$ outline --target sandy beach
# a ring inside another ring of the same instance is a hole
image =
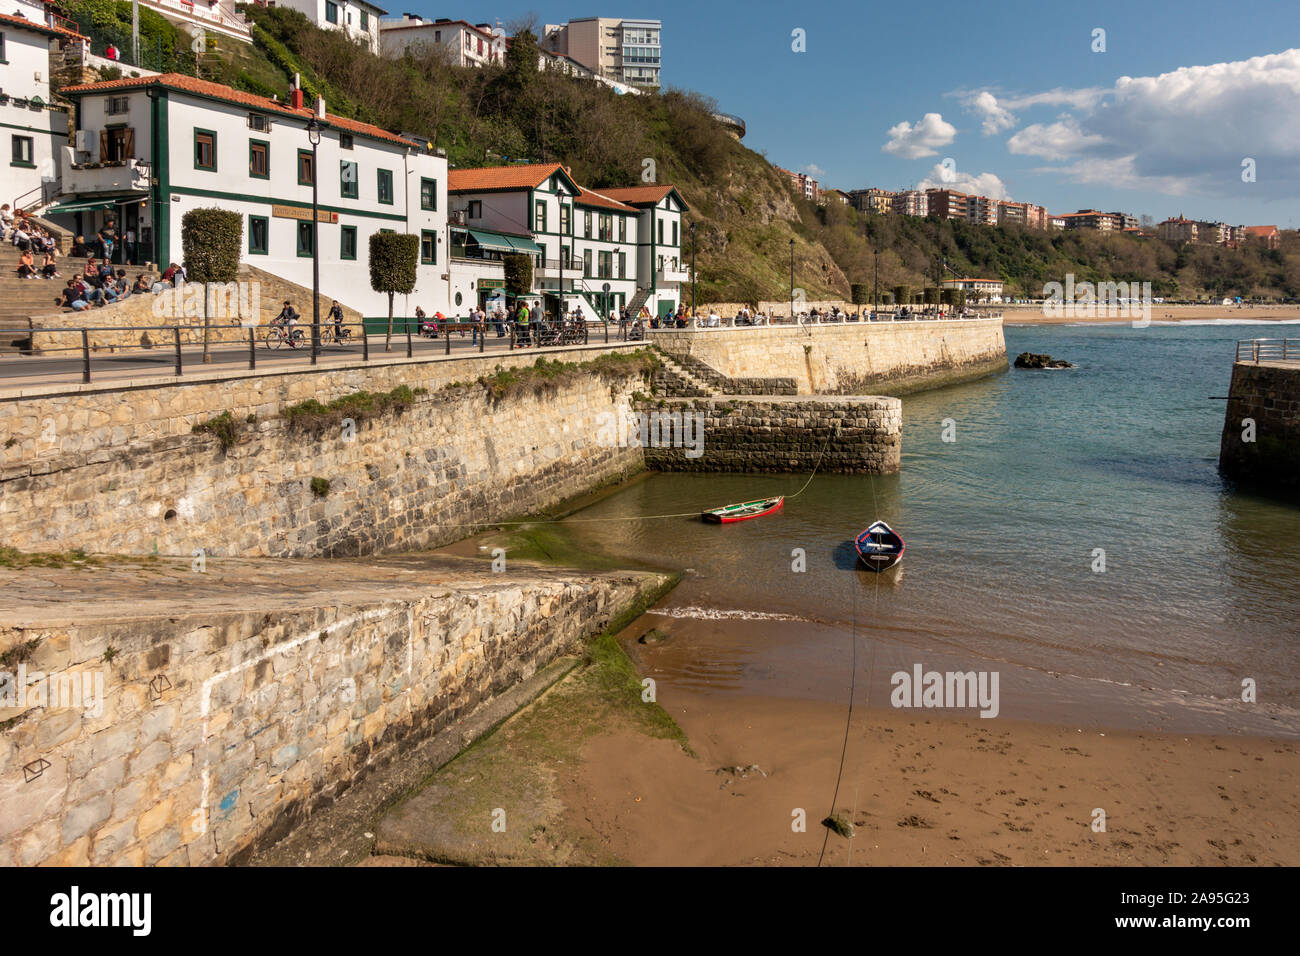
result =
[[[1217,305],[1176,305],[1152,304],[1150,318],[1152,322],[1226,321],[1239,322],[1285,321],[1300,322],[1300,305],[1248,305],[1240,307]],[[1005,325],[1103,324],[1109,323],[1130,324],[1133,319],[1112,315],[1083,316],[1079,315],[1061,316],[1044,315],[1043,305],[1001,305]]]
[[[590,835],[622,859],[641,865],[1171,865],[1294,865],[1300,862],[1300,794],[1295,743],[1249,738],[1097,731],[1002,720],[959,719],[870,707],[855,711],[836,808],[855,828],[850,840],[821,825],[830,810],[845,728],[846,708],[806,701],[745,697],[721,698],[674,692],[661,702],[682,726],[698,756],[692,758],[672,742],[624,732],[591,739],[563,792],[565,829]],[[1093,831],[1098,809],[1105,811],[1105,832]],[[800,809],[806,818],[806,832],[792,828]]]

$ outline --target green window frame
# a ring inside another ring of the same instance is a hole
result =
[[[625,242],[627,237],[627,216],[619,216],[619,242]]]
[[[302,257],[313,257],[313,223],[309,220],[297,220],[297,256]]]
[[[218,168],[217,155],[217,132],[209,129],[194,128],[194,169],[199,170],[216,172]]]
[[[422,210],[429,210],[436,211],[437,207],[437,180],[429,178],[422,177],[420,183],[420,201]]]
[[[662,245],[664,244],[664,223],[662,219],[656,219],[657,233],[657,244]]]
[[[672,244],[674,247],[679,246],[679,221],[674,221],[672,225]]]
[[[15,135],[12,138],[11,166],[27,168],[35,168],[34,157],[34,137]]]
[[[618,267],[617,278],[624,279],[628,277],[627,272],[627,253],[619,251],[618,256]]]
[[[325,7],[325,19],[332,24],[338,25],[339,21],[339,5],[333,0],[326,0]]]
[[[356,161],[340,161],[340,194],[343,199],[359,199],[359,176],[358,165]]]
[[[360,12],[360,27],[365,32],[369,32],[370,27],[369,24],[369,12],[364,10]]]
[[[316,173],[313,154],[311,150],[298,149],[297,154],[297,170],[298,184],[309,186],[313,184]]]
[[[392,205],[394,201],[393,196],[393,175],[391,170],[383,169],[377,170],[377,188],[378,202],[382,204]]]
[[[340,231],[340,260],[355,261],[357,257],[357,227],[344,225]]]
[[[421,243],[420,258],[421,264],[430,265],[436,265],[437,261],[437,234],[433,231],[425,230],[421,232]]]
[[[534,203],[534,232],[545,233],[547,229],[547,214],[546,201],[543,199],[537,199]]]
[[[568,204],[561,204],[560,209],[560,231],[561,235],[572,235],[572,206]]]
[[[250,178],[269,179],[269,158],[270,146],[269,141],[249,138],[249,174]],[[262,171],[258,173],[256,157],[260,152],[262,159]]]
[[[249,215],[248,220],[248,254],[253,255],[269,255],[269,218],[264,216]]]

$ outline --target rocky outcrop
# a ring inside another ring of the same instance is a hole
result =
[[[1014,361],[1014,367],[1025,369],[1044,369],[1075,368],[1073,364],[1065,360],[1055,359],[1051,355],[1025,352],[1018,355]]]

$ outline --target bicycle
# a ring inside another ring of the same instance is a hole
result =
[[[338,327],[331,323],[321,327],[321,341],[323,345],[334,344],[341,345],[350,344],[350,340],[352,329],[345,327]]]
[[[277,349],[286,343],[291,349],[296,349],[303,343],[303,329],[294,327],[291,333],[281,324],[273,324],[267,333],[265,343],[267,349]]]

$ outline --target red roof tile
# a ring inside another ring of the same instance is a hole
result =
[[[558,163],[528,164],[450,170],[448,174],[448,192],[490,191],[537,188],[558,171],[571,180],[566,168]]]
[[[294,117],[306,121],[316,114],[311,108],[294,109],[286,103],[212,82],[176,73],[168,73],[156,76],[134,77],[63,87],[61,94],[88,94],[159,87],[192,94],[250,108]],[[415,144],[411,140],[370,124],[327,113],[324,118],[324,125],[414,148]]]
[[[575,201],[582,204],[612,209],[623,212],[636,212],[635,208],[601,193],[581,187]]]
[[[74,31],[61,27],[31,21],[21,16],[6,14],[0,14],[0,22],[24,27],[51,36],[58,36],[82,40],[87,40],[88,38]]]

